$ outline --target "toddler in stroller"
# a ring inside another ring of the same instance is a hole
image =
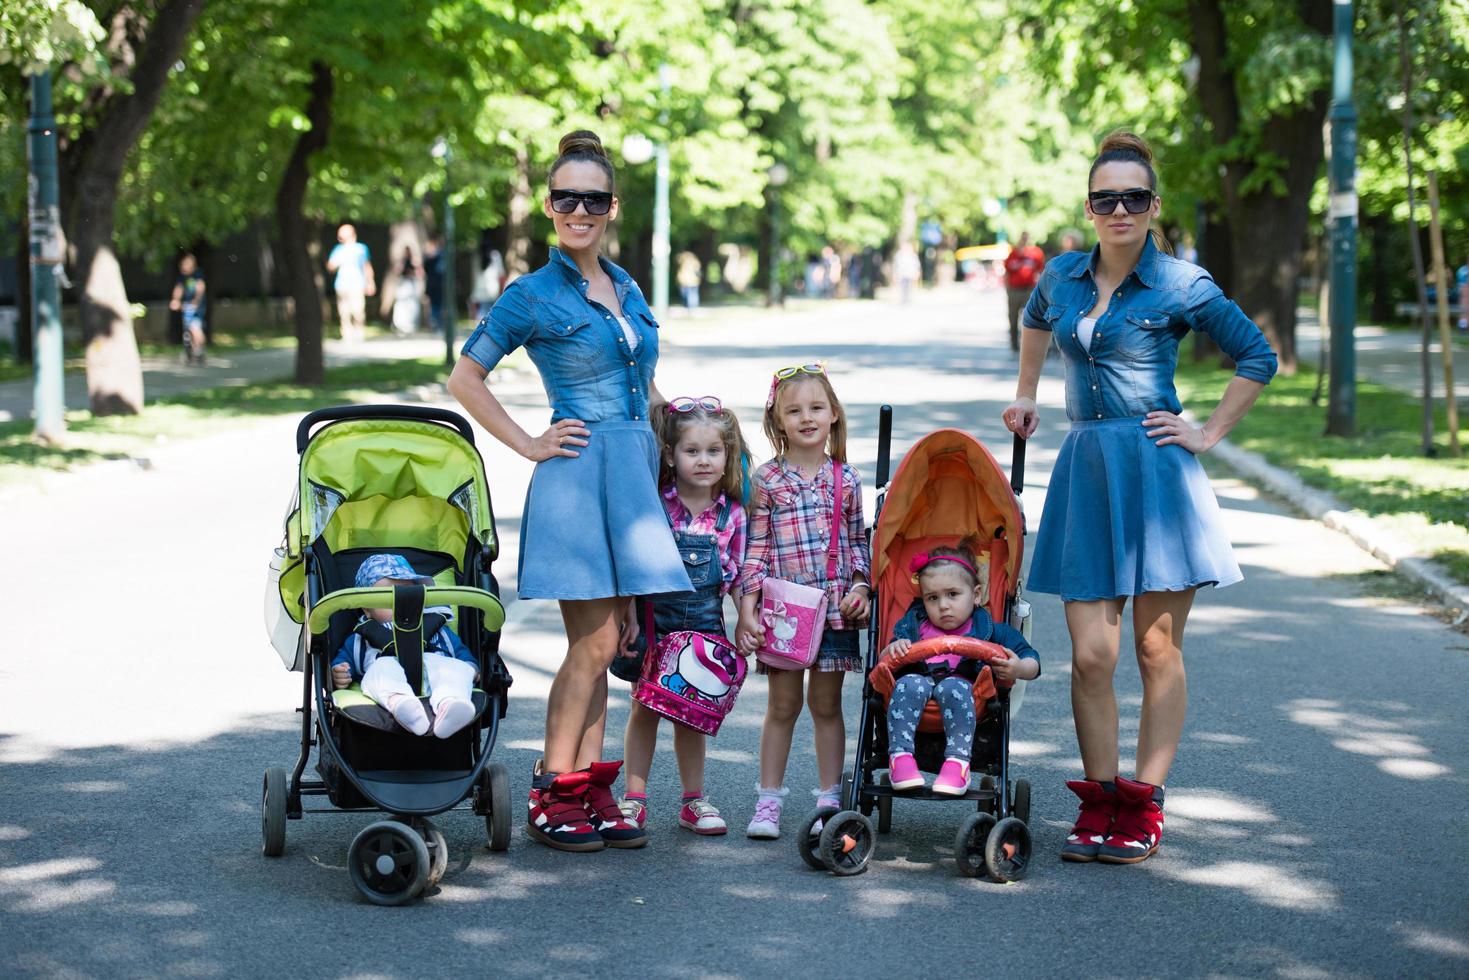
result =
[[[1039,656],[1019,631],[1005,623],[995,623],[984,607],[989,575],[980,576],[980,565],[969,547],[941,547],[914,555],[909,566],[920,595],[894,628],[892,640],[876,670],[887,673],[891,692],[888,712],[890,787],[897,792],[923,786],[925,780],[912,752],[925,705],[932,700],[941,712],[945,741],[944,763],[931,788],[935,794],[957,796],[968,792],[970,762],[978,717],[975,702],[975,685],[985,664],[953,652],[939,652],[919,660],[905,656],[916,642],[953,637],[966,637],[1001,644],[1008,659],[991,659],[988,664],[995,682],[1035,679],[1040,673]]]
[[[463,728],[476,714],[471,692],[478,672],[476,658],[446,623],[453,613],[449,606],[435,606],[423,609],[424,627],[423,671],[434,717],[432,724],[395,653],[391,609],[367,609],[332,661],[333,686],[340,691],[358,680],[364,695],[388,710],[402,727],[417,736],[432,733],[443,740]],[[372,555],[361,564],[354,579],[356,588],[378,588],[412,584],[435,585],[433,578],[417,574],[403,556],[385,553]]]

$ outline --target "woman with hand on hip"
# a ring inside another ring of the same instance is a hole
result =
[[[597,254],[608,223],[617,213],[613,167],[596,134],[579,130],[563,137],[542,207],[555,226],[559,244],[544,267],[511,283],[465,344],[449,380],[449,390],[471,416],[500,441],[537,464],[527,494],[521,530],[518,596],[559,600],[569,648],[549,692],[544,757],[535,765],[526,827],[531,838],[556,849],[581,851],[645,845],[646,833],[623,815],[611,790],[622,763],[601,761],[607,702],[606,667],[637,637],[634,597],[691,590],[664,513],[657,485],[658,449],[648,420],[650,409],[664,403],[652,380],[658,355],[657,324],[632,277]],[[523,345],[539,370],[552,408],[552,425],[537,437],[523,431],[488,389],[484,379],[502,358]]]
[[[1039,424],[1035,395],[1047,348],[1053,337],[1063,357],[1070,428],[1052,473],[1029,575],[1029,589],[1061,595],[1072,643],[1072,706],[1085,777],[1067,784],[1081,799],[1079,816],[1061,854],[1065,860],[1135,864],[1152,855],[1162,841],[1164,785],[1179,745],[1188,700],[1182,648],[1185,623],[1198,586],[1225,586],[1241,580],[1213,491],[1196,455],[1208,451],[1240,421],[1276,371],[1276,358],[1261,332],[1200,268],[1163,253],[1167,243],[1151,225],[1161,209],[1151,151],[1139,137],[1119,131],[1106,137],[1090,170],[1086,210],[1100,242],[1091,252],[1066,252],[1048,264],[1024,311],[1018,396],[1002,415],[1007,428],[1027,438]],[[1173,381],[1180,340],[1193,329],[1209,334],[1238,367],[1219,404],[1202,427],[1183,420]],[[1117,708],[1113,682],[1121,638],[1121,614],[1129,597],[1133,602],[1133,641],[1144,689],[1133,780],[1120,777]]]

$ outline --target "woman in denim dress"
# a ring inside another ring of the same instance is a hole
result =
[[[629,274],[597,254],[607,225],[617,212],[614,170],[596,134],[580,130],[563,137],[542,208],[555,226],[559,244],[544,267],[511,283],[465,344],[449,380],[449,390],[471,416],[497,439],[537,464],[528,491],[522,524],[518,597],[559,600],[569,648],[549,692],[544,756],[534,770],[527,827],[531,838],[563,851],[643,846],[647,835],[622,815],[611,789],[622,763],[601,761],[607,697],[606,668],[637,634],[634,597],[690,590],[689,580],[663,513],[656,482],[658,450],[647,418],[664,400],[653,383],[658,351],[657,323]],[[531,436],[514,421],[484,383],[489,372],[506,355],[523,345],[541,374],[552,409],[552,425],[539,436]]]
[[[1035,395],[1048,344],[1054,339],[1065,364],[1067,414],[1072,422],[1051,476],[1029,574],[1029,589],[1061,595],[1072,640],[1072,705],[1086,779],[1067,783],[1081,799],[1080,814],[1061,855],[1068,860],[1135,864],[1153,854],[1161,840],[1163,785],[1178,749],[1187,703],[1182,644],[1185,623],[1198,586],[1226,586],[1241,579],[1211,486],[1197,459],[1236,426],[1276,371],[1276,358],[1260,331],[1200,268],[1159,251],[1150,225],[1160,209],[1150,148],[1132,133],[1114,133],[1105,139],[1090,172],[1086,210],[1100,241],[1092,252],[1067,252],[1048,264],[1025,309],[1018,397],[1003,413],[1006,427],[1026,438],[1038,427]],[[1183,419],[1173,382],[1180,340],[1193,329],[1209,334],[1238,367],[1219,404],[1201,427]],[[1121,640],[1121,613],[1129,597],[1133,600],[1134,644],[1144,690],[1133,780],[1118,776],[1118,708],[1112,684]]]

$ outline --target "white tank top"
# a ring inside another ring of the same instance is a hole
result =
[[[624,316],[618,315],[614,317],[621,328],[630,350],[636,350],[640,341],[640,336],[630,325]]]
[[[1090,345],[1096,322],[1096,318],[1092,317],[1083,317],[1077,321],[1076,333],[1078,341],[1085,350],[1089,351]]]

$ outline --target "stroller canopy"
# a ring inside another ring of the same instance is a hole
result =
[[[924,436],[906,453],[886,493],[873,538],[874,575],[880,600],[881,643],[890,642],[892,629],[919,593],[908,567],[913,555],[939,546],[954,546],[971,535],[979,536],[979,557],[989,556],[990,567],[988,608],[995,621],[1003,621],[1008,597],[1013,594],[1023,555],[1023,520],[1018,502],[1002,469],[989,450],[969,433],[947,427]]]

